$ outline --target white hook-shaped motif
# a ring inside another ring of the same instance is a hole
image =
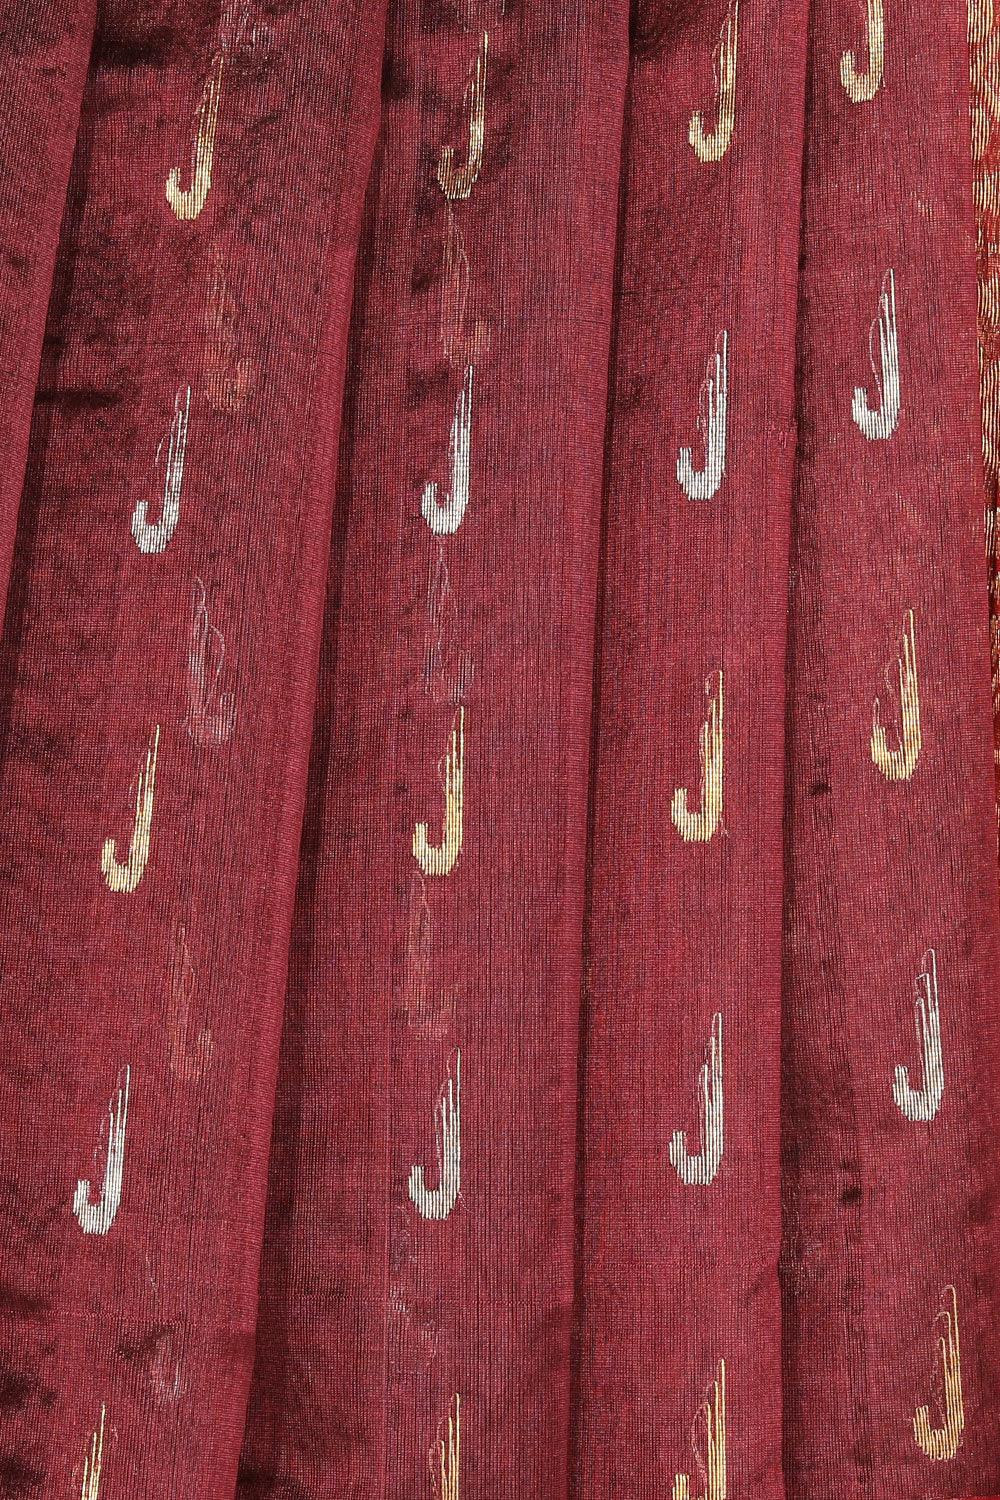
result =
[[[724,1145],[723,1120],[723,1068],[722,1013],[715,1013],[708,1054],[700,1075],[702,1134],[701,1150],[694,1154],[688,1152],[685,1131],[675,1131],[670,1146],[670,1160],[682,1182],[688,1185],[708,1185],[714,1180],[722,1160]]]
[[[852,402],[852,416],[860,431],[870,440],[888,440],[896,430],[900,413],[900,374],[894,280],[894,272],[891,268],[885,272],[879,303],[879,311],[871,326],[869,336],[869,353],[880,403],[873,409],[870,404],[869,393],[864,387],[855,387]],[[876,360],[876,338],[878,355]]]
[[[191,388],[187,387],[177,392],[174,412],[168,438],[168,448],[160,522],[151,525],[148,521],[148,502],[143,499],[137,501],[131,523],[133,537],[141,551],[146,554],[154,554],[164,551],[171,540],[179,520],[188,428]],[[162,442],[157,457],[162,450]]]
[[[717,337],[713,354],[709,361],[699,401],[698,429],[704,436],[705,464],[701,471],[693,468],[693,450],[689,447],[681,448],[677,464],[677,478],[680,485],[691,500],[706,500],[712,498],[719,488],[725,471],[727,442],[728,356],[728,333],[724,330]]]
[[[124,1069],[124,1081],[119,1086],[109,1105],[109,1125],[105,1169],[101,1196],[96,1203],[91,1203],[91,1181],[81,1178],[77,1184],[73,1201],[74,1212],[84,1233],[105,1235],[112,1226],[119,1208],[122,1190],[130,1078],[130,1069],[127,1064]]]
[[[909,1069],[903,1065],[896,1065],[893,1094],[897,1106],[907,1119],[914,1122],[929,1122],[934,1119],[942,1101],[945,1084],[935,949],[931,948],[923,955],[924,968],[917,978],[915,999],[917,1034],[921,1045],[923,1080],[922,1088],[914,1088],[909,1081]]]
[[[422,515],[430,528],[436,535],[450,535],[455,533],[462,523],[469,501],[474,367],[470,364],[465,370],[462,387],[457,398],[450,437],[451,489],[443,505],[438,500],[438,483],[431,480],[425,484],[422,502]]]
[[[454,1079],[449,1073],[439,1099],[436,1111],[439,1161],[439,1185],[431,1190],[426,1186],[424,1166],[415,1164],[411,1170],[408,1185],[409,1196],[417,1210],[425,1219],[442,1220],[448,1217],[459,1195],[461,1183],[461,1091],[460,1070],[461,1052],[456,1058]]]

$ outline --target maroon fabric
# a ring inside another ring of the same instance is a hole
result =
[[[86,100],[45,369],[45,408],[30,459],[5,686],[7,752],[0,770],[4,928],[1,960],[9,990],[1,1022],[5,1170],[2,1257],[4,1357],[18,1393],[0,1415],[9,1492],[63,1493],[80,1473],[105,1407],[102,1483],[134,1494],[231,1495],[253,1355],[260,1233],[329,536],[341,386],[358,222],[375,132],[382,39],[377,9],[313,5],[236,32],[206,13],[180,21],[170,6],[105,8]],[[222,48],[226,62],[210,192],[197,218],[180,220],[166,199],[168,172],[179,161],[185,189],[203,79]],[[109,1112],[130,1069],[121,1208],[107,1233],[85,1232],[73,1205],[78,1179],[100,1199]],[[124,861],[134,826],[136,787],[160,726],[148,863],[134,891],[109,889],[101,851],[110,835]],[[179,520],[163,551],[141,551],[135,534],[138,500],[160,524],[179,390],[191,391]],[[205,347],[217,348],[220,317],[205,318],[222,274],[229,285],[223,322],[246,373],[246,399],[220,406]]]
[[[926,13],[903,8],[887,32],[884,90],[871,103],[853,105],[829,63],[854,9],[811,10],[809,120],[802,269],[800,447],[793,570],[784,1069],[786,1467],[791,1495],[819,1494],[844,1483],[874,1497],[964,1494],[998,1485],[997,1253],[998,1175],[995,1134],[998,1075],[996,839],[975,342],[975,263],[967,112],[954,106],[968,75],[965,6],[946,4]],[[888,271],[894,271],[900,390],[898,426],[889,439],[869,440],[852,419],[852,391],[865,386],[877,406],[867,333]],[[894,1070],[905,1064],[915,1085],[922,1075],[912,996],[935,953],[944,1071],[944,1093],[933,1121],[908,1120],[894,1100]],[[898,657],[909,610],[913,610],[922,744],[911,776],[890,780],[876,768],[870,748],[874,699],[894,747],[902,724]],[[949,1461],[929,1459],[915,1441],[913,1414],[927,1404],[935,1428],[944,1424],[941,1338],[953,1286],[957,1296],[964,1409],[962,1444]]]
[[[355,343],[315,755],[311,844],[298,913],[258,1339],[260,1353],[244,1458],[244,1494],[429,1493],[441,1479],[440,1441],[460,1396],[461,1493],[560,1495],[566,1488],[573,1260],[576,1073],[594,610],[627,16],[613,4],[553,18],[532,4],[506,16],[482,7],[462,28],[449,18],[421,29],[410,7],[396,7],[391,28],[382,143],[369,208],[355,318]],[[427,1186],[439,1184],[434,1112],[447,1076],[457,1081],[461,1056],[461,1195],[443,1220],[423,1218],[407,1191],[413,1166],[425,1164]],[[464,820],[461,853],[447,877],[423,872],[412,851],[414,825],[424,819],[440,839],[443,758],[459,714],[464,714]],[[425,482],[450,490],[449,434],[468,363],[475,367],[468,508],[454,532],[436,535],[421,513]],[[482,167],[467,199],[447,200],[437,177],[441,147],[468,139],[462,96],[485,30],[489,39]],[[467,261],[464,318],[455,318],[451,277]],[[557,130],[548,105],[561,100]]]
[[[0,195],[0,343],[4,352],[4,377],[0,390],[0,447],[4,456],[0,484],[0,593],[6,595],[34,403],[46,401],[46,388],[38,386],[39,364],[55,258],[94,24],[94,0],[41,0],[27,7],[22,0],[5,0],[0,7],[0,54],[4,64],[0,85],[0,152],[4,165]]]
[[[721,4],[676,22],[636,57],[632,68],[625,166],[599,641],[583,1097],[581,1374],[578,1396],[578,1495],[669,1495],[676,1474],[690,1475],[691,1492],[717,1496],[700,1411],[725,1361],[729,1494],[781,1495],[781,1325],[777,1276],[780,1225],[779,1166],[780,921],[785,579],[794,448],[793,387],[806,7],[774,4],[741,13],[733,132],[721,158],[702,160],[689,139],[689,121],[701,110],[707,131],[717,119],[711,63],[726,12]],[[722,671],[722,807],[717,822],[687,839],[673,811],[678,788],[688,787],[688,811],[706,816],[711,793],[700,781],[699,737]],[[723,339],[728,390],[724,471],[710,496],[677,471],[683,448],[703,474],[710,440],[706,368],[715,382]],[[720,1159],[714,1162],[699,1080],[713,1037],[720,1043],[719,1088],[725,1094]],[[702,1165],[689,1167],[677,1149],[677,1131]]]
[[[2,339],[0,589],[7,590],[0,670],[0,1497],[550,1500],[932,1499],[998,1490],[998,878],[979,427],[984,418],[991,511],[996,469],[997,42],[990,0],[884,9],[883,0],[661,0],[547,7],[534,1],[101,0],[95,6],[0,2],[0,335]]]

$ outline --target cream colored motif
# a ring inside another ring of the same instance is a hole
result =
[[[893,1093],[896,1104],[906,1118],[914,1122],[930,1122],[935,1118],[944,1094],[945,1080],[942,1050],[936,955],[932,947],[923,956],[923,969],[916,981],[916,1025],[922,1053],[923,1085],[916,1089],[910,1084],[908,1067],[896,1065]]]
[[[188,708],[185,724],[192,739],[200,746],[219,746],[229,741],[235,724],[236,714],[233,693],[219,693],[219,685],[226,654],[226,645],[222,633],[211,624],[207,606],[207,591],[201,579],[194,577],[191,628],[189,641]]]
[[[178,219],[184,221],[195,220],[203,210],[211,187],[216,133],[221,97],[225,48],[220,46],[214,57],[211,70],[205,83],[197,115],[197,126],[193,154],[191,184],[187,189],[181,189],[181,168],[172,167],[166,180],[166,199]]]
[[[102,1404],[99,1427],[92,1433],[89,1450],[85,1455],[81,1491],[81,1500],[98,1500],[103,1460],[103,1448],[106,1413],[106,1405]]]
[[[422,503],[422,515],[434,534],[447,535],[455,533],[462,523],[469,501],[469,487],[474,366],[470,365],[465,370],[462,388],[458,396],[450,435],[451,489],[443,505],[437,500],[438,484],[432,480],[425,485]]]
[[[723,1068],[722,1013],[715,1013],[707,1059],[700,1074],[702,1141],[701,1150],[694,1154],[688,1152],[685,1131],[675,1131],[670,1146],[670,1160],[682,1182],[688,1185],[708,1185],[714,1180],[722,1160],[724,1144],[723,1125]]]
[[[689,793],[687,787],[676,789],[672,798],[671,816],[675,827],[685,841],[708,842],[719,827],[723,805],[723,672],[719,670],[707,679],[705,689],[709,702],[708,716],[701,729],[699,738],[701,773],[701,809],[697,812],[689,811]]]
[[[110,889],[118,893],[131,893],[136,889],[144,873],[149,856],[160,726],[156,725],[151,746],[147,751],[145,769],[139,774],[136,798],[136,812],[127,861],[121,864],[117,857],[117,843],[113,837],[106,838],[102,851],[101,868]]]
[[[900,379],[897,326],[893,269],[888,269],[883,279],[878,315],[872,322],[869,335],[869,353],[879,399],[877,407],[873,409],[870,404],[869,393],[864,387],[855,387],[852,403],[852,418],[864,436],[870,440],[888,440],[896,430],[900,413]],[[878,359],[876,359],[876,336],[878,343]]]
[[[692,464],[693,451],[690,447],[682,448],[677,463],[677,480],[690,499],[705,500],[712,498],[721,484],[726,464],[728,375],[727,364],[728,334],[724,330],[717,338],[713,355],[709,362],[699,401],[698,429],[704,437],[705,464],[703,469],[696,471]]]
[[[874,701],[871,753],[874,764],[888,780],[907,780],[914,774],[921,748],[921,732],[919,690],[916,657],[914,612],[910,609],[905,618],[901,657],[897,658],[901,716],[901,727],[898,746],[890,748],[886,729],[881,720],[880,699]]]
[[[446,197],[451,201],[468,198],[479,175],[482,165],[485,133],[485,105],[487,78],[488,34],[484,32],[464,96],[469,108],[469,143],[466,165],[455,166],[453,146],[444,146],[441,150],[437,172],[438,182]]]
[[[439,1185],[431,1190],[426,1186],[425,1169],[422,1165],[414,1165],[411,1170],[408,1185],[409,1198],[424,1219],[442,1220],[448,1217],[460,1193],[461,1139],[461,1085],[460,1074],[461,1052],[456,1057],[454,1078],[449,1074],[439,1097],[436,1112],[437,1143],[439,1162]]]
[[[459,1500],[460,1426],[460,1395],[456,1393],[451,1410],[437,1440],[431,1448],[430,1461],[432,1477],[439,1500]]]
[[[720,161],[730,145],[735,119],[735,98],[738,42],[738,0],[731,0],[722,28],[719,47],[716,54],[717,100],[717,117],[714,131],[706,132],[703,115],[700,111],[693,114],[689,123],[689,140],[700,161],[707,163]]]
[[[161,515],[160,521],[152,525],[148,521],[148,505],[146,500],[138,500],[133,514],[131,526],[134,539],[143,553],[152,554],[162,552],[170,542],[179,520],[187,437],[191,390],[189,386],[177,392],[173,417],[170,428]],[[162,442],[157,452],[157,462],[162,451]]]
[[[130,1078],[130,1067],[124,1067],[124,1081],[120,1083],[109,1105],[109,1123],[105,1170],[101,1195],[97,1203],[91,1203],[91,1180],[80,1179],[77,1184],[73,1202],[74,1212],[84,1233],[104,1235],[109,1231],[117,1215],[121,1199],[125,1150]]]
[[[692,1446],[703,1473],[705,1488],[702,1500],[726,1500],[727,1488],[725,1361],[720,1359],[718,1363],[716,1379],[696,1415],[692,1433]],[[671,1500],[690,1500],[690,1481],[687,1473],[675,1474]],[[702,1449],[702,1433],[706,1445]],[[703,1450],[706,1456],[702,1462]]]
[[[914,1438],[919,1448],[932,1460],[943,1461],[953,1459],[961,1443],[965,1422],[962,1385],[956,1288],[948,1285],[942,1293],[942,1306],[935,1320],[942,1330],[937,1341],[941,1357],[943,1384],[941,1411],[945,1421],[941,1427],[932,1427],[929,1406],[918,1407],[913,1420]]]
[[[853,50],[845,51],[841,57],[840,68],[841,82],[851,100],[856,103],[872,100],[882,83],[884,56],[884,27],[883,0],[866,0],[867,16],[868,67],[866,72],[859,72],[856,55]]]
[[[447,876],[453,868],[461,851],[463,836],[464,766],[464,721],[465,707],[459,709],[456,722],[451,732],[449,748],[443,765],[443,781],[445,800],[442,842],[435,846],[428,839],[429,825],[425,822],[416,823],[413,835],[413,854],[424,873],[431,876]]]

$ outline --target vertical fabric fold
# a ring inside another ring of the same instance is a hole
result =
[[[368,212],[358,296],[308,835],[314,854],[300,891],[264,1263],[256,1372],[242,1468],[241,1494],[424,1496],[566,1494],[572,1305],[577,1048],[595,601],[621,128],[627,60],[627,11],[616,3],[560,9],[471,2],[453,7],[394,6],[385,72],[383,130]]]
[[[1000,1483],[997,1216],[1000,1201],[995,1129],[1000,1037],[996,1000],[998,917],[988,618],[985,597],[976,324],[976,282],[966,6],[887,7],[874,3],[812,6],[800,334],[800,451],[795,513],[790,678],[784,1088],[786,1482],[804,1500],[850,1489],[878,1500],[995,1494]]]
[[[0,1027],[0,1100],[6,1148],[0,1259],[0,1337],[11,1398],[0,1415],[0,1472],[10,1493],[157,1496],[170,1492],[231,1498],[253,1360],[257,1285],[278,1050],[315,695],[354,260],[377,125],[384,18],[372,4],[225,5],[107,4],[101,11],[66,217],[17,547],[4,662],[6,717],[0,778],[1,950],[5,998]]]
[[[995,759],[998,782],[998,826],[1000,822],[1000,543],[998,539],[998,500],[1000,496],[1000,258],[1000,100],[1000,69],[997,58],[997,21],[993,0],[969,0],[969,24],[971,105],[971,144],[973,163],[973,197],[976,222],[980,388],[985,489],[984,500],[989,600]]]
[[[0,347],[3,351],[4,378],[0,391],[0,448],[4,459],[0,492],[0,600],[6,597],[48,306],[82,95],[93,38],[95,0],[46,0],[32,6],[30,16],[21,0],[5,0],[0,7],[0,158],[5,163],[0,201]]]
[[[806,6],[720,2],[697,10],[649,6],[637,18],[627,121],[605,505],[581,1076],[580,1315],[574,1491],[579,1497],[781,1495],[779,1092],[784,641],[794,439],[794,355],[803,126]]]

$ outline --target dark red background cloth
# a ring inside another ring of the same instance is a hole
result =
[[[534,1],[104,0],[92,7],[0,3],[0,334],[3,344],[0,711],[0,1496],[512,1499],[953,1498],[1000,1488],[997,834],[983,497],[966,8],[710,0],[551,6]],[[912,611],[921,741],[903,776],[886,776],[871,745],[875,699],[890,747],[905,730],[897,666]],[[912,1022],[934,970],[944,1083],[927,1118],[909,1118],[894,1095],[900,1065],[930,1099],[937,1066]],[[871,68],[871,97],[851,98],[840,75],[846,49]],[[884,335],[891,287],[898,338],[899,410]],[[860,387],[886,434],[866,437],[852,411]],[[913,1420],[924,1406],[943,1456],[921,1449]]]
[[[632,59],[624,159],[598,644],[587,953],[587,1015],[582,1037],[581,1314],[576,1494],[665,1494],[680,1473],[701,1493],[692,1429],[721,1359],[726,1366],[728,1492],[781,1495],[781,1325],[777,1269],[780,1234],[779,1107],[784,631],[788,535],[793,464],[797,246],[803,122],[805,6],[765,5],[740,11],[737,112],[729,145],[719,160],[702,161],[688,141],[690,117],[698,109],[714,124],[712,61],[720,17],[705,11]],[[687,786],[690,809],[699,809],[699,734],[722,671],[723,761],[721,817],[707,840],[684,840],[671,813],[676,789]],[[728,392],[724,473],[710,498],[691,498],[678,480],[678,455],[689,447],[696,470],[705,464],[701,385],[724,336]],[[690,1155],[707,1148],[699,1075],[714,1029],[722,1041],[723,1150],[709,1181],[684,1181],[670,1156],[675,1132],[683,1129]]]
[[[998,1485],[996,1317],[1000,1181],[993,1119],[998,1083],[996,883],[988,662],[984,647],[982,502],[968,122],[957,100],[964,87],[966,17],[959,6],[924,15],[908,9],[887,31],[885,84],[871,104],[852,106],[826,61],[843,33],[840,13],[812,10],[800,332],[800,449],[795,507],[789,704],[783,1128],[784,1133],[786,1474],[791,1494],[815,1493],[845,1479],[875,1496],[963,1493]],[[906,1120],[893,1099],[894,1068],[904,1062],[919,1081],[912,997],[928,948],[936,953],[945,1080],[942,1104],[931,1122]],[[889,441],[866,440],[850,416],[854,386],[873,387],[866,334],[888,268],[894,271],[900,378],[899,425]],[[957,1291],[966,1428],[954,1459],[929,1464],[906,1419],[918,1405],[942,1399],[938,1312],[946,1286]],[[914,611],[923,744],[911,778],[887,781],[866,751],[876,697],[888,722],[899,725],[897,653],[909,610]]]
[[[196,221],[178,221],[164,195],[171,165],[187,170],[206,58],[218,43],[220,19],[211,7],[171,8],[104,7],[91,63],[50,318],[7,624],[2,771],[5,1010],[3,1102],[5,1123],[4,1359],[15,1387],[3,1414],[9,1492],[58,1493],[74,1482],[106,1406],[102,1492],[232,1494],[254,1350],[261,1227],[330,531],[342,374],[360,210],[377,123],[382,27],[373,7],[297,7],[260,18],[261,34],[231,46],[209,198]],[[223,688],[235,696],[236,726],[227,744],[201,744],[190,731],[192,599],[196,578],[226,645]],[[233,336],[254,371],[242,409],[217,412],[207,400],[204,349],[212,253],[223,256],[235,308]],[[109,1101],[126,1065],[131,1077],[121,1214],[106,1235],[83,1234],[71,1207],[78,1178],[101,1183]],[[140,496],[159,514],[164,481],[162,451],[179,389],[190,386],[191,404],[179,523],[167,550],[147,556],[137,548],[129,523]],[[149,863],[134,893],[112,893],[100,869],[105,838],[129,845],[137,776],[156,724],[160,733]],[[176,998],[179,927],[193,977],[183,982],[192,1038],[211,1032],[211,1064],[197,1080],[179,1076],[168,1020]]]

